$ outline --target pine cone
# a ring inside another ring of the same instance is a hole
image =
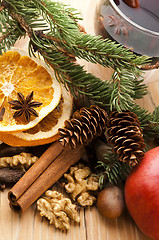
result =
[[[125,162],[127,162],[130,166],[134,166],[139,163],[144,154],[143,149],[145,148],[145,144],[143,138],[142,130],[140,127],[140,123],[138,119],[137,115],[129,111],[125,111],[121,112],[119,112],[115,111],[111,112],[108,120],[107,121],[107,133],[109,137],[108,140],[109,143],[114,144],[113,150],[117,155],[120,161]]]
[[[105,130],[106,128],[107,113],[101,108],[97,106],[91,104],[90,108],[88,108],[84,107],[79,110],[78,110],[73,114],[73,118],[65,121],[65,127],[63,128],[59,128],[58,131],[60,136],[59,140],[64,146],[69,143],[71,147],[74,148],[78,146],[83,144],[85,145],[92,141],[94,137],[100,136]]]

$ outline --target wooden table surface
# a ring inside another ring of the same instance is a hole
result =
[[[71,223],[71,228],[67,233],[56,230],[52,224],[51,226],[45,218],[41,218],[35,204],[34,204],[21,215],[15,213],[11,210],[9,206],[7,197],[8,189],[6,189],[2,192],[0,192],[0,239],[3,240],[69,240],[147,240],[149,239],[140,232],[130,217],[126,210],[122,216],[117,219],[111,220],[105,218],[100,215],[97,210],[95,206],[85,209],[80,209],[80,224]],[[63,0],[64,3],[69,4],[79,10],[84,20],[83,19],[82,23],[88,33],[94,34],[94,15],[96,7],[99,2],[98,0]],[[151,111],[153,110],[153,108],[159,104],[159,70],[155,70],[150,72],[151,76],[145,78],[145,80],[149,86],[149,94],[138,102],[143,106]],[[83,62],[80,62],[85,65],[86,69],[99,77],[103,78],[107,71],[109,75],[109,71],[98,66],[99,65],[94,65]],[[23,45],[22,41],[21,43],[16,44],[16,46]]]

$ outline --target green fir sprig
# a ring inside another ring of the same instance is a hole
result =
[[[146,140],[150,140],[148,141],[152,140],[159,139],[159,106],[155,107],[155,108],[152,114],[150,116],[152,117],[147,122],[144,129],[145,139]]]
[[[98,171],[99,181],[100,188],[103,188],[110,184],[116,185],[121,183],[125,181],[130,173],[132,169],[128,164],[119,161],[116,154],[114,153],[113,152],[111,148],[108,148],[107,151],[109,151],[105,154],[103,154],[104,158],[104,160],[102,161],[98,161],[97,164],[96,168],[99,172]]]

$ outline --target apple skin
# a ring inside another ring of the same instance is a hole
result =
[[[128,211],[138,227],[144,234],[152,238],[152,239],[159,240],[159,146],[146,152],[142,160],[138,166],[134,168],[128,177],[126,181],[125,188],[125,201]]]

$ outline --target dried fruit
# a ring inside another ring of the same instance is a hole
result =
[[[9,134],[0,132],[0,139],[7,144],[13,146],[34,146],[41,145],[53,142],[59,138],[58,132],[58,128],[65,126],[64,125],[64,120],[69,119],[72,112],[72,97],[70,93],[66,88],[62,86],[62,92],[61,99],[57,107],[43,119],[35,126],[34,127],[24,131],[20,131],[12,133]]]
[[[47,66],[44,62],[39,59],[34,59],[30,58],[28,53],[24,51],[16,49],[12,49],[12,51],[9,51],[0,56],[0,111],[5,107],[5,111],[3,115],[3,118],[0,122],[0,132],[22,131],[33,127],[37,124],[54,109],[58,104],[60,100],[61,96],[61,86],[55,77],[53,70]],[[26,121],[22,116],[15,119],[14,116],[15,111],[11,107],[11,105],[7,102],[11,102],[17,98],[17,94],[18,92],[22,93],[25,97],[32,92],[34,90],[34,100],[43,104],[37,108],[38,117],[31,116],[30,122]]]

